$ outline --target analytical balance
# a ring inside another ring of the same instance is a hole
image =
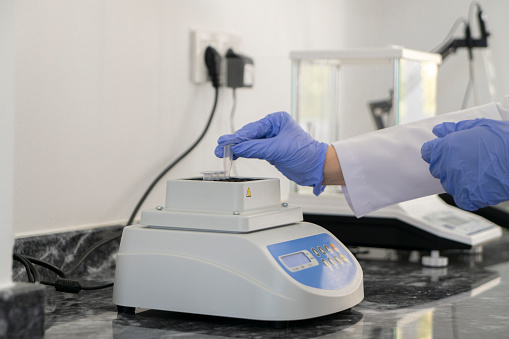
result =
[[[329,143],[386,127],[407,123],[436,116],[436,102],[437,72],[442,57],[437,54],[411,50],[396,46],[386,48],[326,51],[295,51],[290,54],[292,61],[292,113],[299,125],[316,139]],[[303,207],[304,220],[321,225],[340,237],[347,246],[359,246],[423,250],[472,249],[479,250],[484,243],[499,238],[502,233],[500,227],[483,218],[447,204],[436,195],[388,207],[358,219],[353,214],[339,186],[329,187],[318,198],[313,196],[309,188],[293,185],[288,202]]]
[[[140,224],[124,228],[117,260],[113,299],[120,312],[134,312],[135,307],[208,315],[270,321],[285,321],[307,319],[335,313],[353,307],[363,299],[363,272],[356,259],[336,237],[322,227],[302,221],[302,209],[281,203],[279,179],[253,178],[236,178],[208,181],[200,178],[167,181],[166,205],[142,212]]]

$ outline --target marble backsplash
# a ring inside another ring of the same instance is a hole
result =
[[[120,225],[113,225],[76,231],[56,233],[15,239],[14,252],[24,255],[30,256],[50,263],[66,271],[74,265],[77,260],[97,242],[120,233],[123,227]],[[120,241],[120,236],[111,241],[94,250],[80,266],[73,272],[72,277],[93,276],[96,272],[114,271],[116,255]],[[27,277],[24,266],[18,262],[14,262],[13,271],[13,280],[16,282],[27,282]],[[56,274],[45,268],[38,266],[42,280],[52,281],[56,278]]]

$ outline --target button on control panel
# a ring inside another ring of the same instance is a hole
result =
[[[312,252],[313,252],[315,256],[320,257],[320,253],[314,248],[312,248]]]
[[[333,257],[337,263],[342,264],[343,264],[343,263],[340,258],[335,255]]]
[[[293,278],[303,284],[312,287],[324,289],[337,289],[345,286],[353,280],[356,274],[357,268],[355,259],[347,249],[333,236],[327,233],[322,233],[315,235],[280,243],[270,245],[266,246],[270,253],[282,268]]]
[[[332,243],[328,244],[324,244],[318,247],[320,250],[321,254],[314,248],[311,249],[313,253],[316,257],[325,257],[321,261],[325,267],[332,269],[335,266],[346,264],[350,262],[348,258],[344,254],[340,253],[340,251],[338,247]]]

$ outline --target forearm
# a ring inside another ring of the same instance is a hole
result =
[[[323,173],[324,178],[322,184],[325,185],[345,185],[345,181],[343,175],[336,151],[334,147],[329,145],[328,147],[324,164]]]

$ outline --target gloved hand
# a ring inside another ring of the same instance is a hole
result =
[[[274,166],[289,179],[302,186],[313,186],[314,195],[319,195],[323,190],[322,184],[323,178],[323,169],[328,145],[315,140],[299,126],[293,118],[286,112],[278,112],[270,114],[258,121],[250,123],[240,129],[233,134],[223,135],[218,140],[218,145],[215,150],[216,156],[223,157],[223,145],[234,144],[231,149],[235,159],[238,157],[264,159]]]
[[[438,138],[425,143],[421,149],[422,158],[430,164],[430,172],[434,177],[439,179],[445,191],[452,195],[457,206],[470,211],[509,200],[509,122],[485,119],[464,120],[457,123],[447,122],[435,126],[432,131]]]

